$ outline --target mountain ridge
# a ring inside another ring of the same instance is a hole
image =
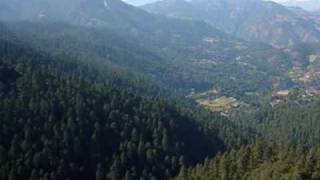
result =
[[[224,1],[220,0],[213,1],[203,0],[186,1],[180,0],[165,0],[141,6],[142,8],[149,12],[168,16],[172,17],[183,18],[198,20],[202,20],[210,24],[220,30],[241,38],[247,40],[264,42],[276,46],[286,46],[301,42],[319,42],[320,38],[320,33],[313,23],[302,19],[282,5],[269,1],[247,0],[241,0],[237,1],[231,0]]]
[[[317,0],[306,0],[302,1],[292,0],[288,0],[288,1],[281,3],[284,5],[290,7],[299,7],[311,12],[315,11],[320,10],[320,2]]]

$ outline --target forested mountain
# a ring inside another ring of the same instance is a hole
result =
[[[225,180],[252,179],[277,179],[318,180],[320,173],[319,159],[320,127],[319,121],[320,63],[320,54],[315,16],[298,9],[287,9],[275,3],[255,0],[196,0],[192,1],[172,0],[157,3],[148,7],[161,6],[162,14],[177,12],[174,18],[150,13],[117,0],[72,0],[68,1],[34,0],[27,1],[15,0],[0,0],[0,180],[79,180],[124,180],[221,179]]]
[[[217,89],[221,95],[231,96],[249,103],[253,103],[250,99],[259,99],[256,97],[246,97],[250,94],[262,95],[274,88],[278,89],[289,88],[293,85],[290,78],[286,73],[291,67],[292,60],[287,58],[287,54],[279,50],[263,44],[244,41],[228,35],[203,22],[198,21],[174,19],[150,14],[117,0],[106,1],[109,6],[105,7],[103,1],[76,1],[68,3],[63,7],[59,7],[60,2],[44,1],[40,3],[35,0],[28,3],[24,2],[16,5],[14,0],[1,2],[24,14],[20,16],[18,12],[13,11],[2,18],[7,21],[12,17],[16,23],[10,22],[11,30],[27,42],[35,41],[37,47],[43,49],[49,53],[61,53],[110,62],[116,66],[153,77],[164,86],[188,93],[193,89],[197,92],[207,91],[213,88]],[[50,15],[45,19],[39,20],[33,13],[45,8],[44,12]],[[87,23],[88,19],[98,19],[100,23]],[[18,22],[21,20],[37,21],[30,24]],[[121,49],[116,55],[112,52],[114,48]],[[82,22],[72,18],[81,18]],[[70,15],[74,13],[78,14],[76,16]]]
[[[141,38],[147,37],[152,34],[164,38],[168,35],[179,32],[185,37],[189,35],[191,41],[193,36],[199,38],[203,35],[213,33],[224,34],[218,31],[213,28],[208,26],[204,23],[193,21],[184,21],[166,18],[165,17],[152,15],[142,10],[129,5],[119,0],[74,0],[66,2],[59,0],[55,1],[45,0],[33,0],[26,2],[27,1],[12,0],[14,1],[4,0],[0,2],[3,9],[6,9],[7,13],[1,16],[0,15],[0,20],[5,21],[27,21],[50,22],[62,22],[70,24],[91,27],[109,28],[124,32],[128,34],[139,36]],[[185,30],[189,27],[189,31]]]
[[[295,43],[306,42],[319,42],[320,37],[320,33],[312,21],[307,21],[285,7],[276,3],[270,1],[252,0],[195,0],[191,1],[177,0],[164,0],[143,6],[142,8],[150,12],[161,14],[173,17],[177,17],[187,19],[202,20],[223,31],[243,39],[264,42],[276,46],[284,46],[291,45]]]
[[[274,87],[273,83],[276,78],[279,82],[276,88],[285,88],[290,87],[289,78],[285,73],[291,68],[290,61],[285,53],[265,45],[250,43],[231,38],[223,34],[221,36],[216,34],[212,36],[196,36],[195,39],[183,37],[175,39],[169,41],[155,40],[156,36],[152,36],[152,41],[147,39],[142,39],[108,29],[81,28],[77,26],[67,25],[59,23],[17,23],[8,25],[9,29],[17,37],[23,41],[27,42],[36,48],[41,49],[52,55],[63,54],[67,54],[70,56],[92,61],[106,62],[124,69],[153,77],[157,81],[161,83],[163,87],[167,87],[187,93],[192,89],[199,91],[206,91],[213,87],[217,88],[223,94],[240,98],[244,97],[247,92],[265,93]],[[205,39],[196,40],[202,37]]]
[[[306,95],[300,91],[296,90],[295,92],[290,93],[288,97],[282,98],[273,97],[270,104],[266,104],[261,108],[255,112],[249,113],[238,113],[233,119],[238,125],[253,129],[260,133],[264,135],[265,138],[276,141],[280,140],[284,142],[288,142],[292,144],[301,145],[306,147],[310,147],[319,145],[320,141],[320,124],[319,117],[320,119],[319,108],[320,102],[318,97],[310,97],[306,98]]]
[[[191,112],[187,109],[178,107],[166,102],[155,96],[143,96],[138,92],[129,92],[133,85],[120,83],[124,77],[120,76],[107,77],[112,73],[100,73],[98,66],[64,56],[51,56],[46,53],[31,48],[28,44],[12,42],[8,40],[0,40],[0,47],[0,78],[1,97],[0,106],[1,127],[0,134],[0,179],[95,179],[167,179],[176,175],[182,165],[191,165],[228,148],[242,144],[250,141],[250,133],[241,135],[241,129],[229,123],[224,122],[220,116],[206,116],[204,112],[198,114],[195,110]],[[194,144],[198,145],[190,148]]]
[[[316,180],[320,178],[320,148],[315,148],[308,150],[297,147],[291,147],[285,144],[279,144],[257,141],[256,143],[227,153],[217,155],[213,160],[206,160],[203,165],[199,165],[192,169],[182,168],[176,180],[226,180],[224,179],[232,180],[255,180],[259,179],[268,180],[277,180],[282,179],[299,180],[303,179]]]

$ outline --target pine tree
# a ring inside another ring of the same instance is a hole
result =
[[[16,180],[17,178],[15,169],[11,169],[9,175],[8,180]]]
[[[163,151],[168,151],[170,146],[169,143],[168,134],[167,136],[167,132],[165,129],[163,132],[162,139],[161,144],[162,142],[162,148],[165,150]]]
[[[105,172],[104,171],[101,163],[100,162],[97,166],[96,173],[96,180],[105,180]]]
[[[132,177],[130,171],[126,171],[124,180],[132,180]]]
[[[188,176],[189,178],[188,173],[188,169],[184,166],[182,166],[178,175],[176,179],[177,180],[188,180]]]
[[[121,168],[120,163],[118,158],[116,158],[113,162],[113,163],[110,169],[108,174],[108,178],[110,178],[110,180],[119,180],[121,176]]]

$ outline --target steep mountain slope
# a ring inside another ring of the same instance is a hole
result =
[[[279,50],[263,44],[246,42],[227,35],[202,22],[173,19],[158,16],[154,16],[124,4],[120,1],[101,1],[73,0],[66,2],[65,7],[60,4],[62,0],[53,1],[43,0],[24,2],[3,0],[1,8],[5,7],[5,24],[0,24],[0,180],[34,180],[43,179],[58,180],[63,179],[76,180],[80,179],[91,180],[161,180],[172,179],[179,173],[178,179],[211,179],[265,179],[270,176],[287,179],[319,179],[319,150],[311,151],[303,151],[299,149],[279,147],[258,142],[251,146],[241,147],[261,136],[250,129],[240,127],[227,118],[201,108],[193,103],[184,103],[169,97],[159,86],[166,85],[174,90],[182,90],[182,96],[192,88],[194,94],[201,90],[213,92],[215,96],[234,96],[244,101],[246,95],[257,102],[262,95],[278,89],[292,87],[288,71],[300,64],[307,72],[309,64],[318,68],[319,58],[311,55],[318,52],[320,48],[313,46],[303,49],[298,46]],[[314,123],[314,119],[318,119],[319,104],[315,104],[310,111],[313,115],[306,123],[310,128],[311,139],[304,128],[300,133],[294,133],[301,127],[300,116],[293,114],[293,127],[288,128],[289,134],[303,136],[301,144],[307,144],[319,141],[318,123]],[[264,111],[254,120],[265,121],[280,117],[278,111],[288,120],[289,115],[278,110],[265,117]],[[209,166],[197,166],[195,170],[185,168],[203,162]],[[307,108],[293,108],[297,114],[304,114]],[[279,126],[278,131],[282,133],[285,126]],[[42,11],[43,7],[49,8],[39,14],[39,7]],[[230,149],[243,147],[238,152]],[[112,19],[105,19],[109,12]],[[214,158],[210,163],[207,158]]]
[[[233,117],[235,123],[246,128],[251,128],[264,135],[266,139],[286,142],[297,145],[302,145],[306,147],[311,147],[318,146],[320,142],[320,124],[319,120],[320,116],[319,112],[320,102],[318,97],[314,97],[302,92],[297,91],[291,93],[286,97],[273,96],[271,103],[266,104],[255,113],[249,114],[239,113]]]
[[[81,62],[62,55],[52,56],[45,52],[31,48],[31,46],[20,41],[0,40],[0,75],[5,75],[6,79],[0,76],[0,88],[5,88],[5,94],[0,94],[0,179],[82,179],[165,179],[175,176],[182,165],[191,165],[226,149],[230,142],[234,145],[243,143],[241,136],[246,131],[233,131],[234,126],[216,116],[209,115],[210,119],[204,120],[204,113],[197,113],[194,107],[192,114],[185,109],[162,100],[157,94],[153,96],[141,94],[131,90],[133,84],[126,86],[121,86],[116,83],[123,77],[112,76],[108,69],[104,69],[103,73],[99,73],[102,63],[91,66],[89,62]],[[234,138],[230,138],[234,132]]]
[[[319,49],[320,45],[318,44],[299,44],[290,48],[284,50],[290,54],[290,55],[293,60],[293,66],[291,70],[289,71],[289,75],[292,80],[301,87],[305,87],[306,91],[310,93],[319,94],[320,90],[319,79],[320,81],[320,65],[319,67],[320,59],[320,53]]]
[[[128,17],[133,14],[126,10],[126,5],[120,1],[116,0],[96,0],[92,1],[86,0],[71,0],[67,2],[62,1],[38,0],[25,1],[13,0],[5,0],[1,2],[1,6],[3,10],[3,15],[1,16],[1,20],[44,20],[61,21],[72,22],[73,24],[92,25],[96,24],[99,25],[115,25],[117,21],[122,21],[123,25],[126,23],[133,25],[133,23],[128,22],[133,19],[137,16]],[[120,11],[123,12],[117,16],[114,15]]]
[[[258,0],[196,0],[192,1],[176,0],[165,0],[162,1],[143,6],[142,8],[150,12],[175,17],[198,20],[202,20],[223,31],[247,40],[260,41],[276,46],[284,46],[301,42],[319,42],[320,34],[318,30],[312,22],[307,21],[280,5],[273,2],[262,1]]]
[[[223,95],[232,96],[238,98],[243,98],[247,92],[264,93],[269,91],[273,88],[287,88],[287,84],[288,76],[286,76],[287,69],[291,68],[290,61],[282,52],[267,46],[256,44],[252,44],[232,38],[223,34],[221,35],[204,36],[201,41],[183,38],[176,38],[166,42],[160,40],[151,42],[146,39],[138,39],[129,35],[113,31],[109,29],[98,29],[84,28],[56,23],[21,23],[9,25],[10,29],[18,37],[31,44],[35,47],[53,55],[65,54],[85,60],[103,62],[107,62],[125,69],[152,77],[164,87],[168,87],[177,90],[181,90],[185,93],[189,93],[192,87],[196,91],[205,91],[215,88]],[[194,39],[200,39],[197,34]],[[273,84],[276,80],[277,85]]]
[[[203,23],[195,22],[188,22],[170,19],[158,16],[155,16],[132,6],[126,4],[119,0],[71,0],[66,3],[63,1],[37,0],[33,0],[26,2],[4,0],[0,2],[0,4],[6,14],[0,16],[0,20],[5,21],[22,21],[26,20],[31,21],[53,22],[58,21],[76,25],[96,27],[107,27],[112,29],[121,30],[129,34],[134,34],[139,35],[140,38],[153,34],[154,35],[158,34],[165,38],[168,33],[173,33],[176,31],[180,31],[187,34],[184,35],[190,35],[198,33],[203,34],[209,31],[217,33],[214,29],[207,26]],[[183,28],[191,28],[192,32],[186,30]]]
[[[12,12],[0,18],[10,20],[10,28],[17,36],[35,47],[52,55],[66,54],[72,57],[80,58],[85,61],[96,61],[110,64],[120,68],[151,77],[163,86],[182,91],[185,95],[191,92],[205,92],[213,89],[217,91],[219,96],[234,97],[247,103],[256,105],[260,97],[274,89],[284,89],[291,88],[293,84],[287,72],[292,68],[292,60],[283,52],[263,44],[246,42],[225,34],[205,23],[197,21],[173,19],[150,14],[119,1],[107,0],[108,8],[104,6],[103,1],[71,1],[63,7],[58,6],[59,2],[34,0],[28,3],[24,2],[19,4],[15,1],[0,1],[15,11],[24,12],[23,16],[19,16],[19,12]],[[39,18],[33,14],[45,6],[41,3],[46,3],[46,18]],[[102,23],[93,24],[87,22],[91,19],[99,19]],[[21,23],[21,20],[30,20],[34,23]],[[20,22],[15,24],[12,19]],[[77,17],[69,14],[76,13]]]
[[[314,22],[318,30],[319,28],[320,30],[320,18],[319,14],[320,15],[319,11],[313,11],[311,12],[303,9],[299,7],[287,7],[288,9],[296,14],[300,17],[303,18],[308,21],[313,22]]]
[[[95,61],[101,63],[110,63],[126,70],[135,72],[152,77],[162,85],[164,86],[184,89],[189,86],[200,86],[206,82],[200,78],[192,82],[192,79],[184,79],[180,73],[191,75],[191,70],[196,68],[192,66],[188,67],[192,55],[186,55],[187,59],[182,59],[183,49],[181,51],[169,49],[169,47],[183,48],[173,43],[161,43],[158,45],[155,41],[151,42],[144,40],[138,39],[127,34],[121,33],[108,29],[98,29],[86,28],[57,23],[20,23],[9,25],[11,31],[22,40],[32,45],[36,48],[44,51],[52,55],[68,54],[69,56],[82,59],[84,61]],[[183,69],[183,72],[178,72],[177,68]]]
[[[276,144],[263,141],[257,141],[252,145],[240,148],[240,149],[219,155],[215,158],[211,160],[208,160],[203,164],[190,169],[183,168],[176,180],[226,180],[224,179],[233,180],[255,180],[259,179],[268,180],[277,180],[282,179],[299,180],[303,179],[316,180],[320,178],[320,148],[308,149],[304,149],[300,147],[296,147],[288,146],[288,144]]]
[[[32,41],[33,38],[40,39],[43,44],[37,44],[37,48],[44,48],[47,53],[56,52],[57,47],[61,47],[58,52],[63,53],[111,62],[115,65],[135,71],[143,74],[147,73],[163,84],[188,93],[193,89],[198,92],[216,89],[223,95],[241,98],[247,94],[264,93],[282,86],[286,86],[288,77],[282,74],[290,67],[290,60],[286,59],[282,52],[266,45],[257,43],[251,43],[237,39],[222,32],[203,22],[190,20],[183,20],[153,15],[117,0],[106,0],[107,7],[102,1],[73,0],[61,7],[59,1],[44,1],[34,0],[29,2],[16,3],[19,1],[0,1],[10,13],[0,18],[11,22],[25,20],[38,22],[34,24],[18,23],[13,28],[17,35],[28,37],[26,41]],[[119,54],[109,53],[113,48],[120,48]],[[34,13],[41,11],[44,15],[41,19]],[[59,22],[75,25],[73,28]]]

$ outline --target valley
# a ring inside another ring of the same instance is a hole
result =
[[[32,0],[28,1],[10,0],[0,0],[0,180],[93,180],[261,180],[316,180],[320,179],[320,30],[317,12],[271,1],[253,0],[165,0],[147,3],[136,1],[134,6],[120,0],[71,0],[67,2],[60,0]]]

